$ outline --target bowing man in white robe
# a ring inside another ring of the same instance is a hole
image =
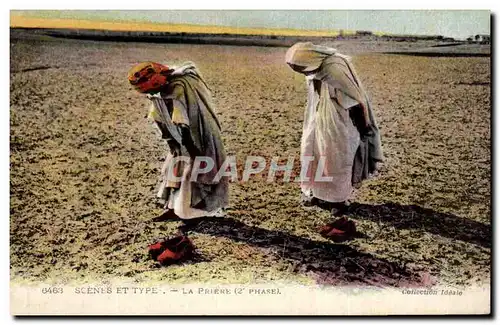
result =
[[[343,211],[355,187],[360,186],[361,182],[376,172],[378,165],[383,159],[379,129],[375,120],[370,101],[348,57],[338,53],[332,48],[307,43],[296,43],[286,52],[286,62],[295,71],[305,75],[308,87],[307,105],[304,116],[303,132],[301,142],[301,157],[302,169],[301,188],[305,202],[327,202]]]

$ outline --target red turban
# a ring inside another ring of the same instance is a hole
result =
[[[128,74],[128,79],[130,83],[138,92],[143,93],[150,93],[158,91],[161,87],[165,85],[167,81],[167,77],[169,70],[168,66],[153,62],[144,62],[139,64],[138,64],[131,69]]]

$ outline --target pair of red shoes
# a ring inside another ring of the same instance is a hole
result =
[[[162,240],[154,244],[148,246],[149,253],[151,257],[157,261],[162,265],[166,265],[174,263],[179,261],[184,258],[190,257],[194,252],[195,247],[191,241],[187,236],[183,235],[179,235],[179,236],[169,239]]]
[[[347,217],[343,216],[332,223],[322,226],[319,230],[320,234],[325,237],[331,239],[335,242],[342,242],[351,239],[355,237],[357,232],[355,224],[352,220],[348,220]]]

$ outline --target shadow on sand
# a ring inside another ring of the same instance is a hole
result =
[[[416,205],[402,205],[394,203],[387,203],[379,205],[373,205],[356,203],[352,203],[345,214],[351,216],[355,219],[359,218],[369,220],[375,222],[389,224],[398,229],[421,229],[426,232],[456,240],[459,240],[482,246],[486,248],[491,248],[492,238],[491,226],[486,224],[465,218],[460,217],[450,213],[437,212],[431,209],[424,208]],[[325,202],[316,204],[319,208],[330,211],[333,206]]]
[[[360,252],[347,245],[314,240],[290,234],[285,232],[266,229],[247,225],[232,218],[205,218],[197,224],[190,227],[190,231],[217,236],[222,236],[238,242],[242,242],[265,249],[277,259],[287,260],[293,267],[293,271],[307,274],[315,278],[318,284],[327,285],[362,286],[395,287],[418,287],[432,285],[429,274],[410,267],[405,263],[397,263],[379,258],[367,253]]]
[[[429,233],[456,240],[459,240],[482,246],[486,248],[491,248],[492,238],[491,226],[486,224],[465,218],[459,217],[453,214],[437,212],[433,210],[414,205],[401,205],[393,203],[388,203],[380,205],[373,205],[354,203],[350,206],[348,214],[356,218],[361,218],[377,222],[387,223],[399,229],[421,229]]]
[[[293,266],[293,271],[310,275],[320,284],[327,285],[395,287],[420,287],[433,285],[434,281],[428,272],[416,266],[410,261],[390,261],[367,253],[361,252],[345,244],[337,244],[325,241],[319,241],[294,235],[286,232],[266,229],[254,226],[250,226],[240,221],[229,217],[225,218],[204,218],[194,222],[188,227],[188,231],[224,237],[265,249],[277,259],[287,260]],[[346,214],[357,218],[361,218],[380,223],[389,224],[399,229],[421,229],[427,232],[456,240],[461,240],[487,248],[491,247],[492,233],[489,225],[457,216],[450,213],[443,213],[413,205],[406,206],[393,203],[387,203],[379,205],[352,203]],[[331,206],[320,203],[319,208],[330,210]]]

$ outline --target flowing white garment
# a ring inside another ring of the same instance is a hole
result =
[[[353,184],[358,185],[376,171],[378,162],[383,160],[379,129],[375,120],[370,101],[348,57],[338,53],[335,49],[306,42],[299,42],[291,47],[286,54],[286,61],[292,69],[307,76],[308,88],[308,103],[305,113],[301,149],[301,188],[304,194],[330,202],[341,202],[348,199],[353,189]],[[356,111],[350,112],[351,107]]]
[[[339,91],[332,87],[326,82],[321,82],[321,93],[330,95],[320,97],[314,89],[313,77],[308,77],[308,103],[305,113],[302,139],[301,144],[301,160],[303,168],[309,163],[307,171],[307,178],[303,178],[301,184],[302,192],[306,195],[315,197],[330,202],[341,202],[347,200],[352,192],[352,172],[354,157],[360,141],[359,134],[349,115],[349,108],[358,103],[346,95],[336,97]]]
[[[192,184],[188,181],[182,181],[178,189],[172,192],[168,198],[167,207],[174,210],[177,216],[178,216],[182,219],[190,219],[202,217],[210,217],[223,216],[222,208],[218,208],[212,211],[207,211],[194,208],[190,205],[192,194]],[[191,176],[193,159],[190,162],[184,165],[182,178],[186,180],[189,180]],[[162,170],[162,177],[166,178],[170,162],[174,157],[170,152],[166,158]],[[163,197],[163,193],[166,189],[166,180],[161,185],[157,197]]]

